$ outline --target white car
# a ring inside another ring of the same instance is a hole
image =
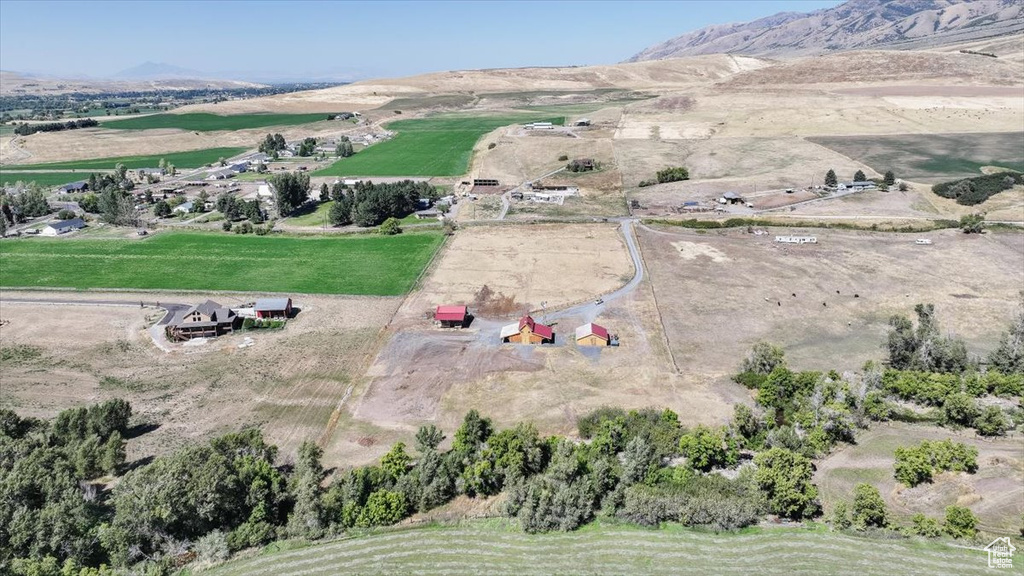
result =
[[[602,298],[598,298],[594,301],[596,305],[600,305],[604,302]]]

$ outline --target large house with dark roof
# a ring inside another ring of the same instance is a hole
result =
[[[176,340],[185,340],[204,337],[214,337],[233,332],[238,323],[238,317],[234,311],[211,300],[207,300],[203,303],[192,307],[176,315],[168,325],[167,330],[169,338]]]

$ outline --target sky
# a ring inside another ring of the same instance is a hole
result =
[[[610,64],[622,61],[649,46],[708,25],[751,20],[784,11],[807,12],[840,4],[839,0],[585,1],[314,2],[246,1],[214,2],[142,1],[126,2],[79,1],[65,2],[0,0],[0,69],[61,77],[107,77],[148,61],[165,63],[222,78],[264,80],[344,80],[411,75],[433,71],[490,68]]]

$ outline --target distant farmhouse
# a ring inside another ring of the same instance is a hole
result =
[[[65,220],[49,223],[40,233],[41,236],[56,236],[77,230],[85,227],[85,222],[80,218],[75,218],[73,219]]]
[[[233,332],[237,327],[240,318],[234,311],[208,299],[203,303],[192,307],[175,316],[168,325],[166,330],[169,338],[173,340],[186,340],[197,338],[214,337]]]
[[[500,333],[500,338],[503,343],[538,344],[554,343],[554,333],[552,327],[538,323],[530,315],[525,315],[519,320],[518,324],[511,324],[503,327]]]
[[[839,183],[837,186],[837,190],[842,190],[860,191],[875,188],[876,186],[874,182],[870,181],[852,181],[854,182]]]
[[[59,191],[63,193],[68,193],[83,192],[89,190],[89,185],[87,181],[77,181],[65,185],[60,187]]]

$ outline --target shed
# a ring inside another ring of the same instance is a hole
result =
[[[287,318],[291,316],[292,312],[292,302],[291,298],[262,298],[256,300],[254,307],[255,314],[257,318]]]
[[[533,344],[554,343],[554,333],[552,327],[538,323],[530,315],[525,315],[519,320],[518,324],[512,324],[504,327],[501,331],[501,336],[502,342],[526,344]]]
[[[589,119],[585,118],[580,118],[573,123],[573,126],[580,127],[585,126],[589,126],[591,125],[591,121]]]
[[[593,323],[589,323],[579,327],[575,331],[576,341],[578,345],[587,346],[606,346],[610,344],[611,339],[607,329],[599,325]]]
[[[85,225],[84,221],[80,218],[73,218],[75,219],[64,220],[50,223],[44,228],[42,230],[40,234],[44,236],[55,236],[83,228]]]
[[[470,318],[467,307],[459,305],[441,305],[436,308],[434,316],[434,320],[439,323],[442,327],[464,327],[468,324],[467,320]]]
[[[728,203],[739,203],[743,202],[743,198],[738,194],[730,191],[723,194],[722,198]]]

